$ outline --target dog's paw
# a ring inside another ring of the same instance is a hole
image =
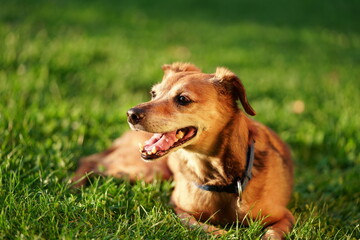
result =
[[[280,240],[284,239],[284,234],[281,232],[277,231],[273,229],[268,229],[265,233],[261,239],[264,240]]]

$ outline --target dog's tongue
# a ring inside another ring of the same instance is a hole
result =
[[[176,141],[177,140],[176,135],[177,130],[174,131],[165,133],[155,133],[150,139],[145,142],[144,150],[148,151],[152,151],[153,148],[156,147],[157,151],[165,151],[169,149]]]

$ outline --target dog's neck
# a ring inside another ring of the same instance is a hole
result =
[[[226,185],[231,184],[234,179],[242,176],[245,168],[247,151],[248,147],[250,134],[248,128],[248,120],[245,114],[239,111],[235,115],[227,124],[215,137],[213,143],[208,145],[208,149],[202,149],[206,151],[197,152],[187,149],[188,150],[182,149],[179,153],[181,154],[185,164],[184,168],[182,170],[183,174],[186,174],[188,179],[199,184],[220,185]],[[204,152],[211,153],[206,155]]]

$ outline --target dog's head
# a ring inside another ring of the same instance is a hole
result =
[[[239,78],[233,73],[225,68],[217,68],[216,73],[212,74],[203,73],[196,66],[186,63],[175,63],[163,66],[164,76],[162,82],[153,86],[151,91],[152,99],[148,102],[142,103],[131,109],[127,112],[128,120],[130,127],[134,130],[141,130],[155,134],[144,145],[140,146],[141,156],[144,160],[152,160],[162,157],[179,148],[203,149],[210,144],[232,119],[235,113],[239,111],[237,100],[239,100],[247,113],[255,116],[255,112],[247,101],[245,90]]]

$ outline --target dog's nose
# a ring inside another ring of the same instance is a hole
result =
[[[139,123],[145,116],[145,113],[143,109],[139,108],[132,108],[127,111],[128,122],[135,125]]]

